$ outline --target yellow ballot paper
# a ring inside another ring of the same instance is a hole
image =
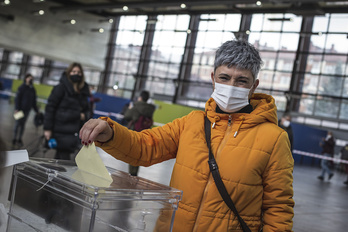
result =
[[[113,180],[110,175],[97,151],[94,142],[88,146],[83,146],[77,155],[75,159],[78,169],[72,176],[73,178],[88,184],[100,187],[109,187]]]

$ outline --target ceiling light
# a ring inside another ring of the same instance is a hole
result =
[[[76,20],[72,19],[71,18],[70,22],[72,25],[76,24]]]
[[[103,28],[99,28],[99,33],[103,33],[104,31],[104,29]]]
[[[40,10],[38,11],[33,11],[32,14],[36,16],[39,16],[44,15],[45,11],[44,13],[44,10]]]
[[[187,8],[186,7],[186,4],[183,3],[179,6],[183,9]]]
[[[123,11],[128,11],[129,7],[128,9],[128,6],[123,6],[122,10],[123,8]]]
[[[192,31],[189,29],[185,32],[187,32],[187,34],[191,34]]]
[[[252,32],[250,30],[246,30],[245,34],[246,33],[248,35]]]
[[[108,21],[109,23],[113,23],[113,19],[109,19]]]
[[[256,4],[257,6],[261,6],[262,5],[261,1],[257,1]]]
[[[3,4],[8,5],[10,4],[10,0],[4,0],[3,3]]]

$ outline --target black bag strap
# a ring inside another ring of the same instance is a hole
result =
[[[208,118],[206,116],[205,119],[205,133],[207,145],[209,149],[209,159],[208,161],[210,169],[211,172],[218,190],[221,196],[226,204],[233,212],[237,217],[240,224],[244,232],[251,232],[251,231],[244,221],[240,216],[232,200],[227,191],[219,173],[217,164],[213,154],[211,150],[211,141],[210,143],[211,135],[211,124]]]

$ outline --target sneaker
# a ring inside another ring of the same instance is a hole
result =
[[[316,177],[321,180],[323,180],[325,179],[321,176]]]
[[[330,174],[328,179],[330,180],[333,176],[335,174],[332,173]]]

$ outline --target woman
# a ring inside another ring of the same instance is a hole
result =
[[[72,63],[63,74],[58,85],[54,87],[48,99],[45,111],[44,130],[44,135],[47,141],[48,139],[53,138],[57,141],[56,154],[55,158],[69,160],[70,158],[70,154],[75,151],[79,144],[78,137],[78,133],[82,125],[89,117],[89,103],[88,105],[89,88],[86,82],[81,64],[77,63]]]
[[[32,109],[36,110],[35,111],[37,115],[39,111],[37,105],[36,95],[36,91],[33,85],[33,76],[30,74],[26,74],[23,84],[19,87],[16,95],[15,102],[15,113],[22,111],[24,115],[23,117],[17,120],[16,120],[15,124],[13,137],[12,144],[14,147],[17,143],[19,146],[23,146],[22,138],[24,133],[25,125],[31,110]]]

